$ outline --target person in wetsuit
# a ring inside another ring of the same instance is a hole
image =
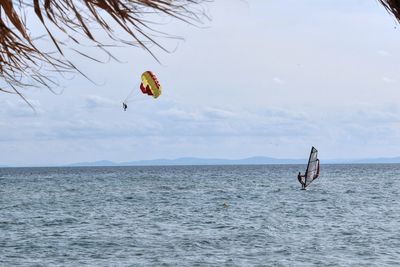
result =
[[[304,183],[302,178],[305,178],[305,176],[306,175],[301,175],[301,172],[299,172],[298,174],[298,178],[297,176],[299,182],[302,186],[302,189],[305,189],[305,179],[304,179]]]
[[[125,103],[123,103],[123,108],[125,112],[127,108],[127,104]]]

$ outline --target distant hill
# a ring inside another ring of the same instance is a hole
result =
[[[75,167],[86,166],[90,167],[101,166],[119,166],[119,164],[117,163],[111,162],[113,161],[101,160],[103,161],[87,162],[83,162],[70,164],[67,166]]]
[[[400,163],[400,157],[395,157],[391,158],[381,158],[365,159],[353,160],[352,163],[363,164],[385,164],[396,163]]]
[[[303,159],[279,159],[267,157],[254,157],[242,159],[235,160],[225,159],[207,159],[201,158],[183,157],[185,158],[171,159],[173,160],[165,159],[161,159],[140,161],[124,162],[120,165],[131,166],[138,166],[140,165],[144,166],[155,165],[245,165],[250,164],[248,165],[261,164],[293,164],[304,163],[307,161]]]
[[[321,163],[324,164],[399,164],[400,162],[400,157],[395,157],[387,158],[381,157],[383,158],[379,158],[359,159],[338,159],[322,160],[321,158]]]
[[[258,165],[281,164],[306,164],[308,159],[282,159],[258,156],[259,157],[252,157],[241,159],[232,160],[232,159],[205,158],[185,157],[174,159],[160,159],[124,162],[114,162],[105,160],[92,162],[80,162],[67,165],[73,167],[86,166],[90,167],[103,166],[156,166],[201,165]],[[400,157],[395,157],[391,158],[382,158],[360,159],[348,159],[326,160],[321,160],[321,164],[381,164],[400,163]]]
[[[211,159],[188,157],[182,157],[184,158],[172,159],[164,159],[144,160],[140,161],[120,162],[120,163],[109,161],[82,162],[78,163],[69,164],[68,166],[78,167],[79,166],[142,166],[162,166],[185,165],[251,165],[274,164],[304,164],[308,161],[305,159],[279,159],[268,157],[253,157],[242,159],[233,160],[227,159]]]

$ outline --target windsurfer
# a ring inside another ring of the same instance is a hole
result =
[[[305,189],[305,182],[303,178],[305,178],[305,175],[301,175],[301,172],[299,172],[298,174],[298,178],[297,176],[299,182],[302,186],[302,189]]]

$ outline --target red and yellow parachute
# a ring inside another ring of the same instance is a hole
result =
[[[159,97],[160,96],[162,92],[162,88],[156,76],[150,71],[147,71],[142,74],[141,79],[140,89],[143,94],[146,94],[151,96],[155,99]],[[126,98],[123,102],[123,107],[125,111],[128,108],[127,103],[136,99],[138,99],[134,96],[139,93],[137,89],[131,91],[131,92]]]
[[[140,84],[140,88],[143,94],[151,95],[152,97],[156,99],[160,96],[162,92],[162,88],[155,75],[150,71],[147,71],[143,73],[141,77],[142,83]]]

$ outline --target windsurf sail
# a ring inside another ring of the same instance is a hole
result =
[[[310,154],[308,163],[305,175],[305,187],[306,187],[311,184],[314,180],[318,178],[320,173],[320,165],[318,157],[318,152],[316,148],[312,147]]]

